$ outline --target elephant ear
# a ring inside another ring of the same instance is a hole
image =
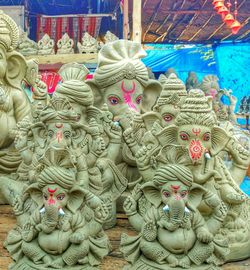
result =
[[[8,66],[6,72],[6,79],[7,81],[12,87],[20,89],[21,87],[21,83],[25,76],[27,68],[27,64],[25,58],[19,53],[14,51],[7,54],[7,58]]]
[[[162,86],[158,81],[150,79],[148,82],[147,86],[145,88],[143,93],[143,97],[141,105],[141,109],[142,113],[144,113],[152,110],[153,107],[156,103],[159,97],[162,90]]]
[[[96,83],[94,79],[90,80],[87,80],[86,83],[90,86],[93,93],[94,99],[94,106],[98,108],[101,108],[104,103],[104,93],[105,89],[100,89],[100,88]]]
[[[195,211],[198,207],[199,206],[203,199],[203,195],[208,192],[207,191],[207,190],[201,186],[197,184],[193,183],[191,188],[189,192],[188,199],[188,206],[191,210]]]
[[[31,185],[24,191],[24,194],[29,194],[33,201],[37,203],[37,204],[40,209],[43,205],[43,194],[41,190],[38,185],[38,183],[35,183]]]
[[[176,144],[177,142],[177,126],[173,125],[169,125],[171,126],[168,126],[163,129],[158,133],[154,134],[159,141],[162,146],[168,145],[171,144]]]
[[[218,154],[220,151],[224,149],[230,139],[230,138],[224,129],[223,129],[219,127],[214,127],[211,132],[212,135],[211,138],[212,143],[211,154],[214,155]]]
[[[79,187],[74,187],[70,190],[69,194],[69,198],[67,204],[67,208],[73,213],[75,213],[81,206],[84,200],[85,200],[86,192],[85,190]]]
[[[148,201],[150,202],[157,208],[159,207],[162,201],[161,198],[160,189],[152,183],[146,183],[140,188],[142,189],[145,196]]]
[[[45,147],[45,143],[47,136],[47,131],[46,126],[41,122],[39,122],[31,126],[31,128],[32,132],[35,137],[35,139],[38,143],[41,148],[44,148]]]
[[[157,121],[161,121],[161,115],[159,113],[153,112],[148,112],[144,114],[143,113],[142,118],[143,119],[146,129],[147,130],[151,130],[153,126],[153,124]]]

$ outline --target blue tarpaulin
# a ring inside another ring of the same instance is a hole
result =
[[[174,68],[177,72],[179,77],[184,81],[186,80],[189,71],[195,71],[197,74],[200,81],[204,75],[215,74],[219,77],[219,83],[221,88],[232,89],[233,93],[238,99],[240,101],[243,96],[250,95],[250,43],[234,44],[230,44],[219,44],[216,46],[188,45],[184,46],[172,45],[157,45],[151,44],[147,46],[150,47],[154,50],[147,50],[148,55],[143,61],[148,66],[152,68],[153,72],[160,73],[164,73],[169,67]],[[239,101],[237,104],[239,107]]]

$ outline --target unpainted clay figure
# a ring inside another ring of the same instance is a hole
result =
[[[26,72],[27,66],[25,59],[21,54],[15,51],[18,43],[18,35],[19,31],[17,26],[11,18],[0,11],[0,125],[1,129],[0,136],[0,175],[5,175],[15,173],[22,159],[14,147],[14,143],[16,124],[30,114],[30,105],[28,97],[21,88],[21,83],[24,78]]]
[[[42,39],[38,41],[38,54],[41,55],[48,55],[55,54],[55,50],[54,49],[55,43],[53,39],[52,40],[48,34],[45,34],[42,38]]]
[[[199,86],[199,81],[197,76],[195,72],[193,71],[189,71],[188,74],[188,76],[186,80],[186,87],[187,91],[191,90],[192,89],[197,89]]]
[[[80,53],[97,53],[98,51],[98,44],[97,40],[93,37],[87,32],[85,32],[82,38],[81,42],[78,42],[77,45],[79,52]]]
[[[36,55],[38,51],[37,43],[34,41],[30,39],[29,40],[28,34],[29,33],[25,32],[20,28],[19,29],[19,34],[20,32],[19,38],[17,50],[18,51],[23,55],[25,56],[28,55]]]
[[[212,104],[210,98],[205,97],[201,90],[191,89],[182,106],[174,124],[166,127],[163,130],[158,123],[154,123],[151,133],[151,137],[149,137],[150,133],[144,135],[149,138],[144,138],[145,144],[137,154],[137,162],[140,172],[143,176],[144,181],[150,181],[154,175],[155,167],[153,161],[160,162],[165,159],[166,153],[170,151],[168,147],[172,147],[172,154],[177,153],[178,156],[182,158],[182,163],[189,167],[193,174],[194,182],[201,185],[220,197],[230,210],[223,226],[222,233],[230,242],[230,246],[231,252],[227,259],[237,258],[235,251],[241,246],[245,246],[249,247],[249,229],[245,226],[249,219],[249,214],[239,209],[249,208],[249,203],[245,194],[239,188],[236,181],[239,177],[244,176],[249,164],[249,152],[242,147],[236,139],[228,134],[225,130],[218,126],[215,114],[212,110]],[[230,171],[226,166],[218,153],[225,150],[233,154],[234,161]],[[209,215],[210,210],[201,204],[200,209],[204,215]],[[245,249],[243,249],[240,257],[247,257]],[[235,235],[235,239],[230,238],[232,231]],[[243,238],[237,242],[236,235]],[[166,149],[164,152],[162,149],[158,156],[159,148]]]
[[[62,38],[57,41],[57,54],[73,54],[74,52],[74,43],[73,38],[72,40],[66,32],[62,37]]]
[[[59,269],[96,269],[101,262],[102,258],[108,254],[110,247],[107,237],[102,230],[102,224],[108,215],[108,209],[100,199],[89,191],[78,185],[74,171],[67,169],[62,166],[56,166],[53,161],[49,166],[45,166],[40,173],[37,174],[37,181],[24,190],[23,198],[30,197],[36,208],[23,224],[18,224],[18,226],[10,232],[4,244],[10,253],[14,261],[12,269]],[[20,201],[15,204],[15,209],[21,210]]]
[[[165,270],[174,268],[179,269],[217,269],[216,265],[224,261],[228,251],[227,243],[215,237],[222,224],[227,212],[226,208],[217,196],[198,184],[193,184],[193,177],[190,170],[182,165],[174,164],[162,164],[157,169],[151,181],[139,187],[136,187],[131,196],[128,197],[124,203],[124,209],[132,226],[139,232],[138,236],[130,236],[123,234],[121,240],[121,250],[125,258],[130,264],[126,269],[145,269],[149,270],[154,269],[160,269]],[[204,202],[213,208],[213,214],[206,222],[197,208],[201,201],[206,201]],[[138,209],[138,200],[143,194],[152,206],[147,208],[143,216]]]
[[[118,40],[114,42],[106,44],[104,46],[100,51],[98,57],[98,66],[94,74],[93,80],[87,82],[92,88],[94,95],[94,105],[101,109],[106,102],[109,111],[113,114],[113,120],[125,130],[130,127],[130,121],[136,113],[146,112],[151,110],[161,92],[161,86],[159,82],[149,79],[147,69],[140,59],[146,55],[144,50],[142,49],[141,44],[126,40]],[[138,175],[135,161],[133,155],[126,144],[123,144],[119,155],[116,162],[122,172],[129,180],[136,179]],[[130,136],[125,134],[124,136]]]

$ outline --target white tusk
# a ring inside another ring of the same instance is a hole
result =
[[[114,121],[115,126],[120,126],[120,125],[119,121]]]
[[[45,213],[45,207],[42,208],[42,210],[41,208],[39,212],[41,213]]]
[[[64,216],[65,214],[65,213],[61,207],[59,210],[59,215],[60,215]]]
[[[169,211],[169,206],[167,205],[166,204],[163,208],[164,213],[165,212]]]
[[[190,211],[186,206],[184,210],[186,213],[190,213]]]
[[[205,158],[207,159],[211,159],[211,156],[209,152],[205,152]]]

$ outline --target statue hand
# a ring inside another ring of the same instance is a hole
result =
[[[228,209],[225,203],[223,202],[221,202],[219,206],[217,206],[214,210],[214,215],[222,220],[224,220],[224,219],[226,216],[228,212]]]
[[[208,243],[212,241],[213,239],[213,235],[207,230],[203,228],[202,228],[198,230],[197,234],[197,238],[200,242],[204,243]]]
[[[24,213],[23,208],[23,202],[20,196],[16,196],[13,203],[13,210],[16,216],[18,216]]]
[[[77,232],[73,233],[70,237],[70,239],[69,239],[71,243],[75,244],[79,244],[83,242],[86,238],[87,237],[83,234],[79,232]]]
[[[23,225],[22,232],[21,231],[22,238],[24,241],[29,242],[32,240],[33,236],[33,232],[31,223],[27,222],[27,223]]]
[[[39,79],[37,79],[35,85],[33,87],[34,95],[37,97],[45,97],[47,94],[47,87],[46,83]]]
[[[148,241],[154,241],[156,239],[157,235],[157,229],[156,225],[154,221],[149,221],[146,223],[145,224],[143,228],[143,234],[144,238]]]
[[[112,139],[116,141],[117,141],[121,142],[122,134],[122,130],[120,126],[116,124],[112,121],[108,123],[103,122],[104,126],[104,130],[110,139],[112,143]]]
[[[101,205],[96,208],[94,212],[95,212],[95,216],[97,220],[101,223],[102,223],[107,220],[107,219],[110,215],[110,211],[111,211],[110,207],[107,204],[103,203]]]
[[[130,196],[128,196],[124,202],[123,206],[124,210],[125,211],[127,215],[132,215],[136,213],[137,213],[137,202]]]
[[[131,147],[137,144],[137,142],[136,142],[132,127],[130,127],[126,129],[123,133],[123,137],[125,141],[128,145],[129,146]]]
[[[150,156],[148,154],[148,150],[146,146],[143,146],[136,154],[136,156],[135,154],[137,164],[139,168],[143,168],[149,165],[150,163]]]
[[[237,164],[242,165],[247,167],[249,166],[250,158],[249,152],[238,142],[236,140],[232,139],[233,140],[230,140],[226,147],[227,149],[233,157],[234,160]]]

